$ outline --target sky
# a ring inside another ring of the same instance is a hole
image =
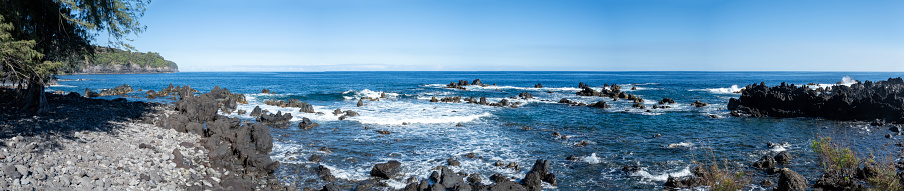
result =
[[[529,0],[396,0],[325,1],[271,0],[251,1],[225,0],[153,0],[140,20],[148,30],[134,37],[132,45],[142,52],[156,52],[178,64],[181,71],[523,71],[904,71],[904,1],[764,0],[733,1],[729,0],[592,0],[539,1]],[[101,34],[97,42],[107,42]]]

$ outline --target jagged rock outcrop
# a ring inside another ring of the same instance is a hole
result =
[[[808,87],[783,83],[779,86],[769,87],[764,83],[748,85],[741,92],[741,96],[737,99],[733,98],[729,100],[728,109],[733,111],[733,115],[746,114],[755,117],[821,117],[827,119],[848,121],[849,120],[872,121],[877,120],[887,122],[904,123],[904,80],[899,77],[889,79],[885,81],[872,82],[868,81],[855,83],[849,86],[838,85],[827,88],[812,89]]]

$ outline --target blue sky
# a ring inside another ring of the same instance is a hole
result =
[[[178,63],[182,71],[445,71],[488,71],[507,70],[530,71],[643,71],[680,70],[705,71],[904,71],[904,1],[785,1],[763,0],[738,1],[676,0],[646,1],[605,1],[458,0],[384,1],[306,1],[272,0],[259,1],[207,0],[153,0],[141,22],[148,27],[146,32],[137,36],[132,44],[141,51],[154,51]]]

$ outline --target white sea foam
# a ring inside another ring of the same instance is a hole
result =
[[[853,84],[857,83],[857,81],[848,76],[844,76],[842,79],[841,83],[839,84],[849,86]]]
[[[698,89],[692,89],[687,91],[706,91],[717,94],[739,94],[742,89],[743,88],[738,87],[738,85],[732,85],[731,87],[723,88],[718,88]]]
[[[386,97],[380,99],[393,99],[398,98],[399,94],[398,93],[394,93],[373,91],[368,89],[363,89],[365,90],[358,91],[350,90],[342,93],[345,94],[353,94],[353,96],[342,96],[347,100],[356,100],[362,97],[379,98],[381,97],[381,93],[385,93]]]
[[[679,143],[675,143],[669,144],[668,143],[667,148],[689,148],[693,146],[694,146],[694,144],[689,142],[681,142]]]
[[[55,84],[53,85],[49,85],[49,87],[65,87],[69,88],[78,87],[76,86],[67,85],[59,84]]]
[[[778,152],[785,151],[788,149],[786,148],[791,146],[791,145],[787,143],[783,143],[785,144],[777,144],[773,145],[771,149],[770,150],[774,152]]]
[[[584,158],[583,157],[583,161],[588,163],[589,164],[599,164],[601,159],[596,156],[596,153],[592,153],[591,155]]]
[[[495,108],[484,107],[479,105],[459,103],[454,104],[446,103],[435,103],[419,101],[412,102],[400,101],[367,101],[365,107],[351,108],[362,115],[346,119],[367,124],[392,125],[399,125],[403,123],[428,124],[457,123],[474,121],[484,117],[488,117],[492,115],[488,111]]]
[[[640,177],[644,179],[644,180],[655,181],[665,181],[670,177],[680,177],[689,176],[692,174],[689,169],[689,167],[685,167],[684,169],[677,171],[671,172],[667,172],[660,174],[652,174],[644,169],[638,171],[630,174],[631,176]]]
[[[505,86],[480,86],[471,85],[467,86],[462,86],[469,91],[476,90],[489,90],[496,91],[494,90],[505,91],[517,90],[526,91],[555,91],[553,92],[560,91],[558,92],[565,91],[573,91],[575,92],[583,90],[575,87],[545,87],[541,88],[527,87]],[[448,84],[426,84],[425,87],[436,88],[444,88]]]

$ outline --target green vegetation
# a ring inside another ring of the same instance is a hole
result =
[[[128,36],[142,32],[147,28],[137,20],[143,15],[149,0],[0,0],[0,14],[3,18],[2,40],[0,48],[0,79],[18,84],[27,84],[27,93],[22,97],[16,97],[23,100],[23,110],[35,114],[42,114],[48,112],[47,100],[44,91],[44,82],[67,64],[72,64],[75,58],[82,58],[95,52],[94,47],[90,45],[95,36],[101,33],[109,36],[109,43],[115,47],[135,50],[125,42],[131,41]]]
[[[167,60],[158,53],[152,52],[143,53],[106,47],[95,47],[96,51],[93,56],[89,55],[83,56],[89,60],[86,63],[85,59],[72,60],[70,64],[62,71],[76,71],[87,66],[94,66],[98,65],[103,66],[109,66],[118,65],[129,66],[133,64],[137,65],[143,68],[144,67],[160,68],[167,67],[174,69],[178,69],[177,63]]]
[[[866,165],[875,171],[875,176],[866,177],[866,182],[874,186],[875,190],[904,190],[904,183],[901,182],[901,177],[898,176],[895,165],[893,162],[894,160],[890,157],[883,157],[881,161],[876,162],[873,158]]]
[[[811,147],[815,153],[819,156],[822,165],[825,171],[839,174],[846,177],[853,177],[860,165],[860,160],[852,150],[845,146],[841,145],[837,142],[833,142],[831,137],[818,137],[811,145]]]
[[[724,165],[720,165],[716,162],[712,162],[711,164],[706,164],[698,163],[698,173],[702,179],[704,185],[709,186],[711,190],[718,191],[730,191],[743,190],[750,182],[750,181],[745,172],[739,169],[732,169],[727,165],[727,161],[723,161]]]
[[[817,135],[811,146],[813,150],[819,157],[826,173],[832,173],[848,179],[860,178],[872,186],[871,190],[904,190],[904,185],[901,181],[901,177],[897,174],[894,159],[890,156],[876,158],[872,153],[868,159],[860,158],[850,147],[833,140],[831,137]]]

